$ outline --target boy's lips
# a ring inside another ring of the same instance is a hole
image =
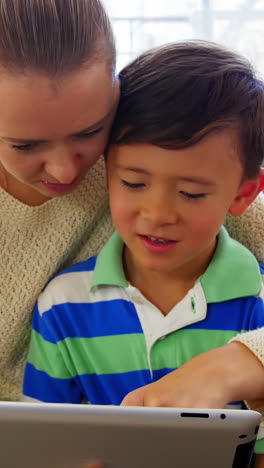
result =
[[[141,240],[145,248],[151,252],[158,253],[164,253],[169,251],[173,249],[177,245],[178,241],[156,236],[150,235],[138,235]]]

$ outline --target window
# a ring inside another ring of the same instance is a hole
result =
[[[144,50],[164,43],[194,38],[209,40],[223,44],[245,55],[264,77],[264,52],[263,48],[264,38],[264,0],[135,0],[131,1],[125,0],[103,0],[112,20],[117,44],[118,58],[118,70]]]

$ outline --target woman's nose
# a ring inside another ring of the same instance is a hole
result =
[[[49,154],[49,157],[45,165],[45,171],[50,178],[51,178],[50,182],[57,182],[61,184],[69,184],[73,182],[80,173],[80,155],[77,153],[75,153],[69,149],[65,149],[64,151],[61,150],[55,154]]]

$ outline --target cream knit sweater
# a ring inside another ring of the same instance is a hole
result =
[[[264,196],[260,195],[253,204],[246,212],[243,216],[235,218],[229,215],[227,216],[225,224],[231,236],[247,247],[264,266],[264,236],[263,232],[264,224]],[[264,329],[260,329],[253,332],[239,335],[231,341],[237,340],[248,346],[251,350],[260,360],[264,364]],[[263,411],[264,409],[264,403],[263,405]]]
[[[248,209],[243,216],[235,218],[229,215],[227,216],[225,224],[231,236],[247,247],[256,257],[264,265],[264,236],[263,232],[264,224],[264,197],[261,193],[252,206],[248,208]],[[255,331],[239,335],[230,341],[239,341],[248,347],[258,358],[264,366],[264,327]],[[256,402],[247,402],[250,408],[259,411],[264,415],[264,399]]]
[[[0,188],[0,208],[1,212],[0,227],[1,256],[0,271],[0,400],[16,400],[20,398],[23,369],[30,331],[30,316],[35,303],[38,296],[50,277],[59,270],[72,263],[84,259],[97,253],[109,236],[112,230],[105,187],[103,160],[101,159],[89,172],[78,188],[71,194],[51,200],[38,207],[30,207],[16,200]]]
[[[105,186],[103,158],[91,169],[80,185],[72,194],[51,200],[38,207],[30,207],[18,201],[0,188],[0,209],[2,213],[0,223],[1,259],[0,268],[0,400],[15,400],[20,399],[23,372],[30,331],[30,319],[33,307],[39,294],[51,276],[68,265],[84,259],[97,253],[112,232],[112,229]],[[264,261],[264,253],[261,224],[264,216],[264,201],[260,198],[242,218],[228,218],[226,224],[229,231],[232,235],[250,248],[260,260]],[[264,330],[244,334],[239,339],[251,349],[264,364],[263,350],[264,346]]]

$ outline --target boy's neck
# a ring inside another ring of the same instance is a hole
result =
[[[148,300],[154,305],[166,316],[172,309],[172,308],[180,302],[194,285],[197,280],[206,270],[215,252],[216,242],[215,246],[207,252],[207,253],[199,262],[194,265],[190,265],[168,273],[148,270],[143,268],[137,263],[130,250],[125,246],[123,258],[124,266],[127,280],[141,292],[147,300]]]

